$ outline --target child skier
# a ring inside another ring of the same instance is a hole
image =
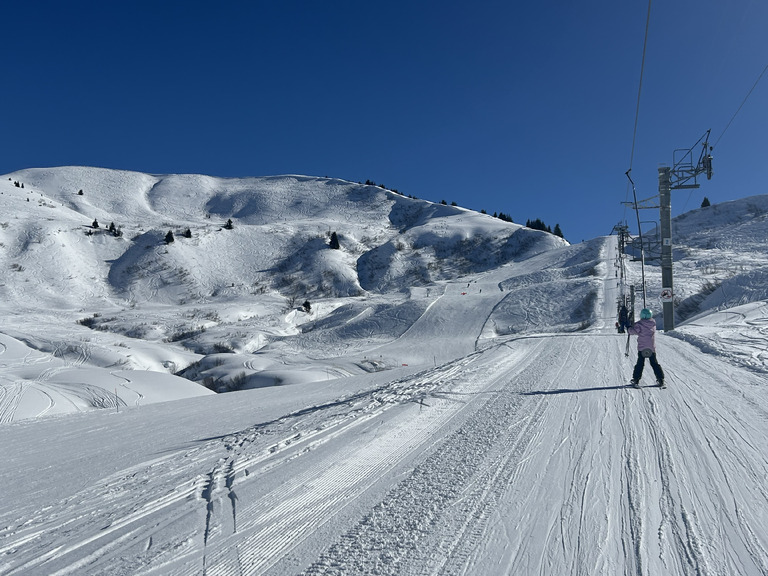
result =
[[[662,388],[666,387],[664,380],[664,373],[656,358],[655,347],[655,336],[656,326],[655,322],[652,318],[652,311],[645,307],[641,312],[641,320],[631,326],[627,330],[629,335],[634,335],[638,336],[637,349],[638,347],[638,359],[634,369],[631,384],[639,389],[639,383],[642,376],[646,358],[648,358],[657,380],[658,385]]]

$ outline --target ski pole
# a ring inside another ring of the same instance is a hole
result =
[[[629,357],[630,339],[631,336],[628,332],[626,347],[625,352],[625,356],[628,357]]]

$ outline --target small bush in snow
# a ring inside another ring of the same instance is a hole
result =
[[[78,323],[89,328],[94,328],[97,322],[100,315],[99,313],[94,313],[92,317],[87,317],[82,319],[78,321]]]
[[[232,377],[228,386],[229,390],[237,390],[243,387],[247,380],[247,376],[244,371]]]
[[[215,392],[216,392],[218,387],[217,382],[217,381],[214,377],[208,376],[204,378],[202,382],[203,386]]]

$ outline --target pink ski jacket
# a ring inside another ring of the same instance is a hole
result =
[[[655,352],[655,340],[656,324],[654,319],[642,319],[627,329],[629,334],[638,336],[637,346],[638,352],[647,349],[649,349]]]

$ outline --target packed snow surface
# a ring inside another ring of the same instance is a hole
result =
[[[767,197],[758,196],[689,213],[675,222],[677,331],[657,334],[658,358],[667,375],[667,390],[656,388],[648,366],[640,390],[626,387],[636,355],[615,327],[620,269],[636,282],[640,264],[622,259],[612,236],[571,246],[559,239],[481,214],[408,198],[374,187],[334,180],[293,176],[230,180],[191,175],[161,176],[74,167],[21,171],[0,180],[0,315],[0,483],[0,575],[135,574],[157,575],[486,574],[768,575],[768,404],[765,388],[768,370]],[[660,272],[651,263],[647,270],[649,306],[659,309]],[[337,232],[341,249],[328,248],[330,232]],[[104,230],[113,221],[122,236]]]

